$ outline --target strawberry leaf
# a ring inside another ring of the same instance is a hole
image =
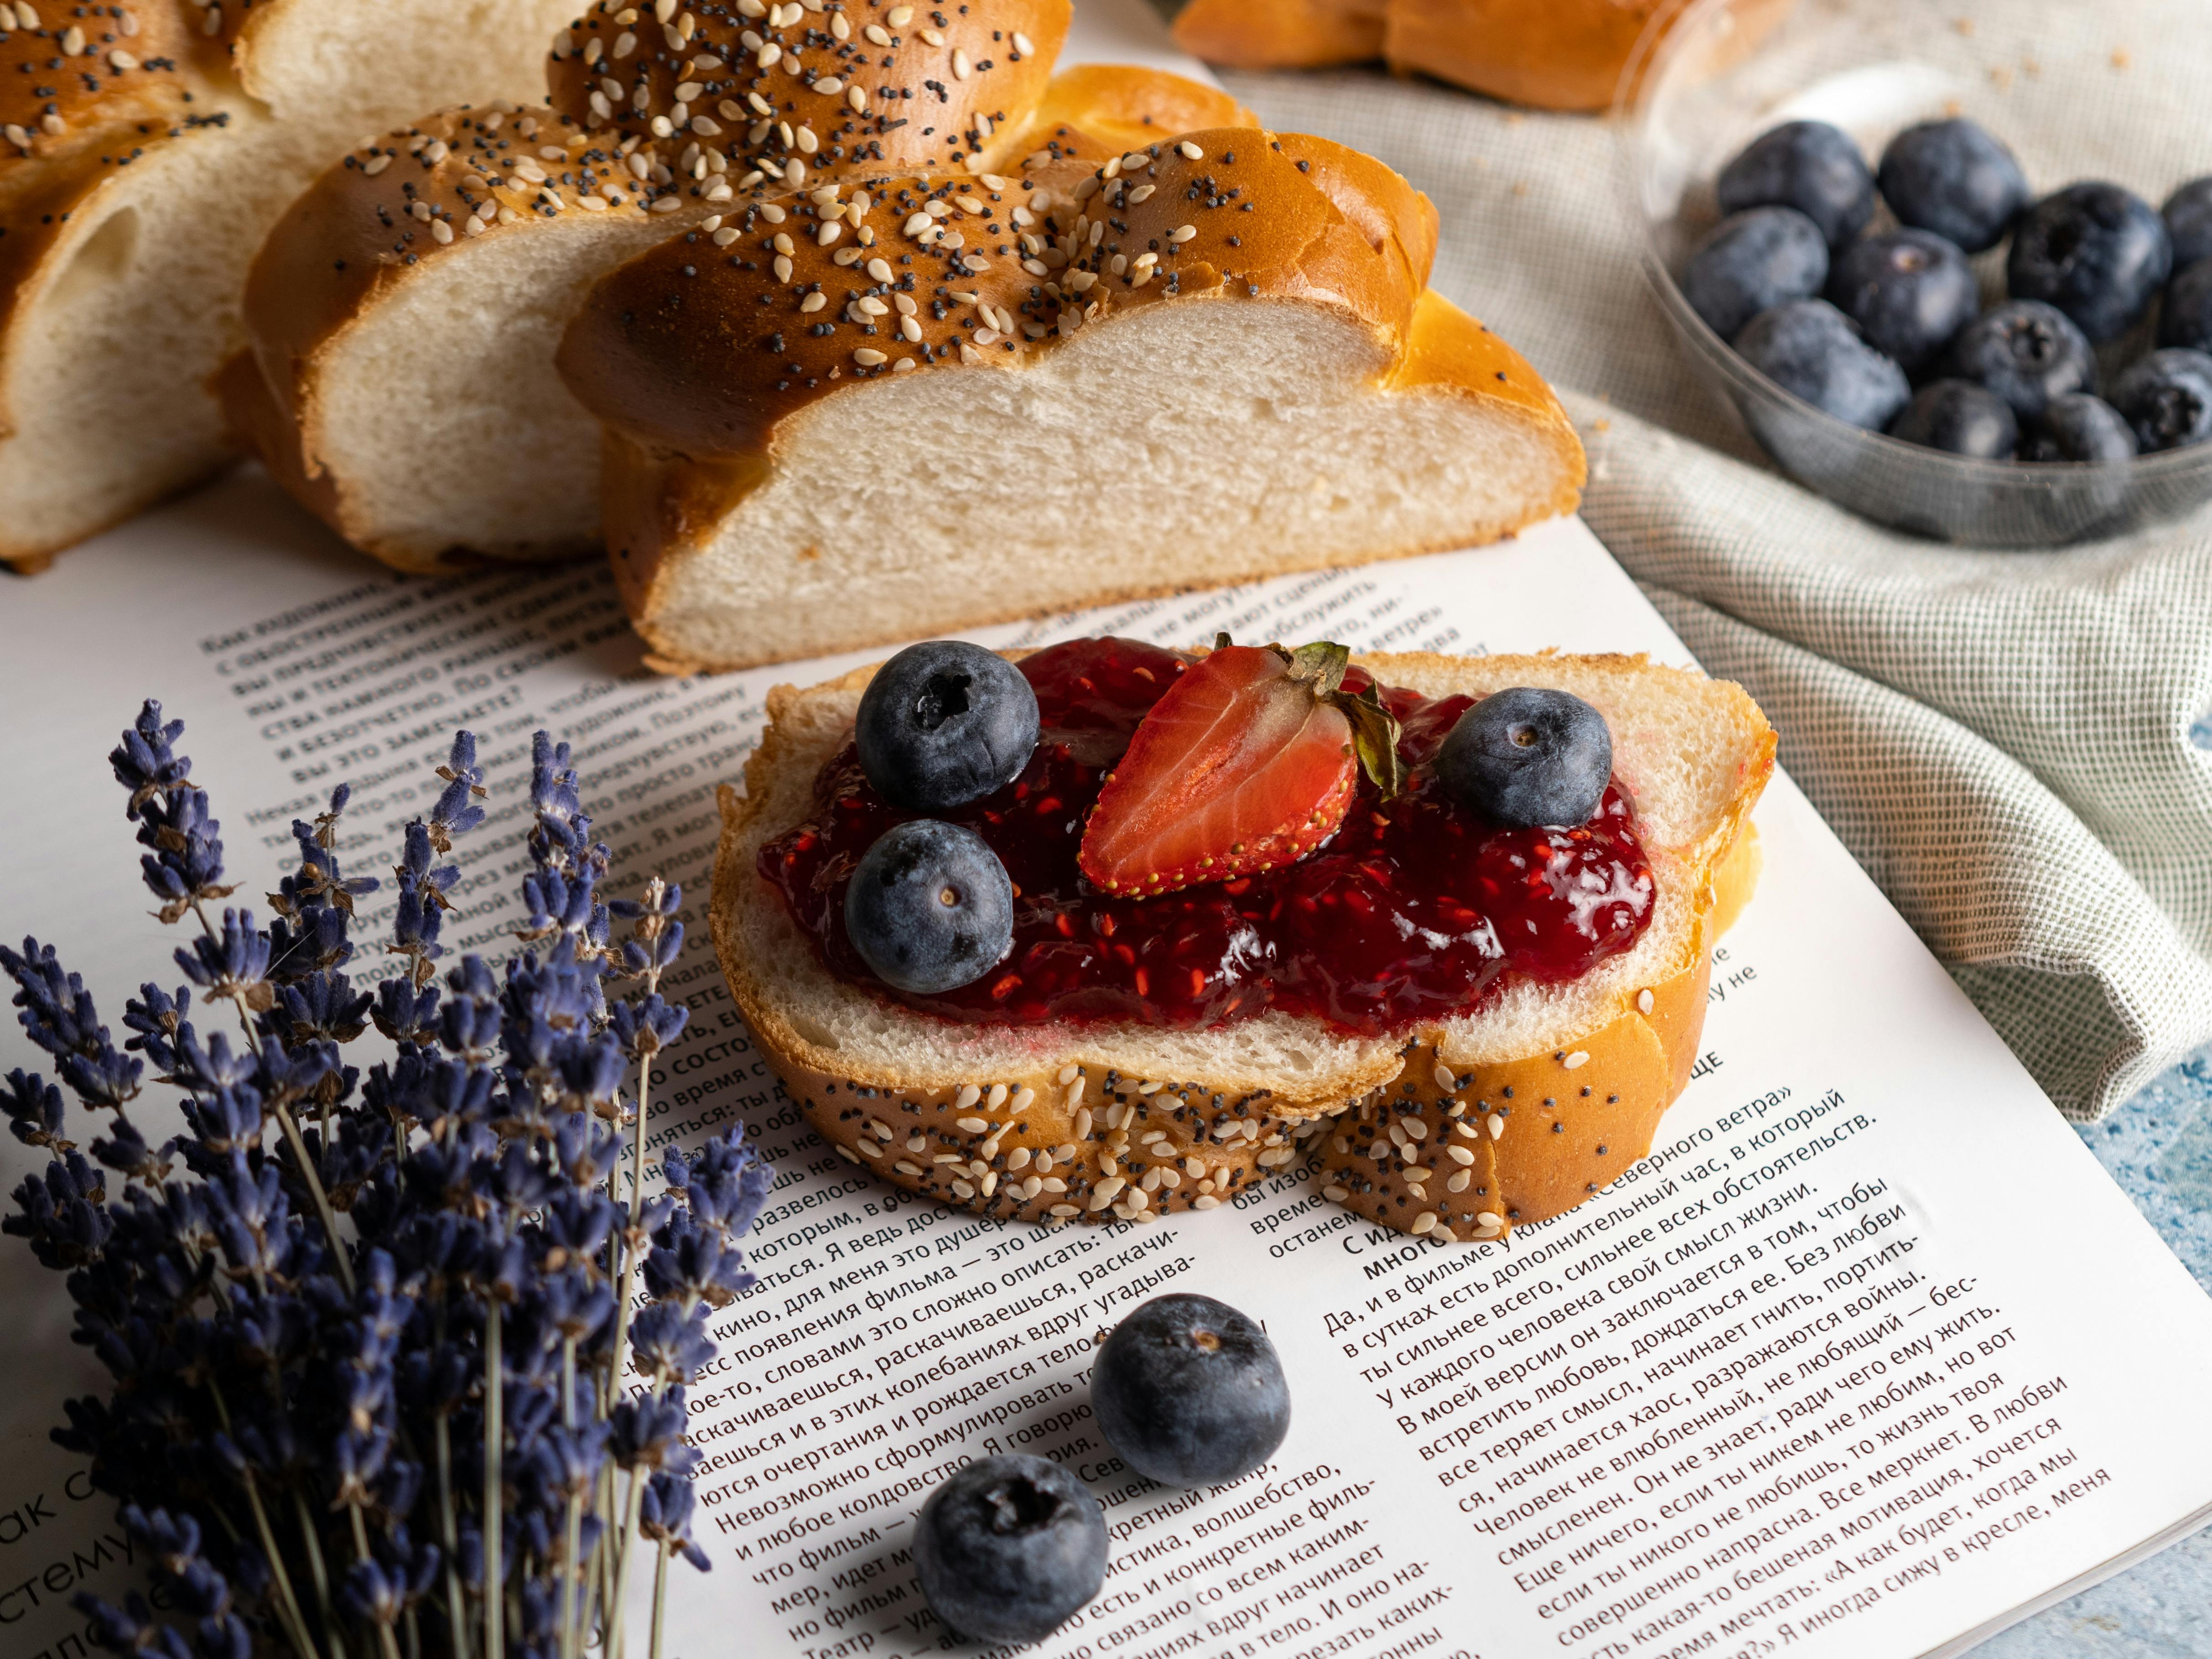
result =
[[[1334,700],[1352,725],[1355,749],[1363,769],[1377,787],[1385,802],[1402,793],[1407,775],[1397,748],[1401,726],[1381,701],[1372,684],[1357,695],[1334,692]]]

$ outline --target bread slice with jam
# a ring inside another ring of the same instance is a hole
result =
[[[1143,1018],[982,1022],[916,1011],[861,974],[836,973],[762,871],[762,851],[823,811],[817,782],[849,744],[869,667],[806,690],[777,687],[742,791],[726,787],[711,914],[717,951],[738,1007],[778,1077],[839,1155],[899,1186],[995,1217],[1045,1222],[1148,1218],[1174,1210],[1212,1208],[1297,1161],[1312,1159],[1327,1196],[1392,1229],[1455,1239],[1493,1239],[1573,1207],[1644,1156],[1662,1114],[1686,1083],[1702,1026],[1712,945],[1752,891],[1759,862],[1749,815],[1773,766],[1775,733],[1736,685],[1632,656],[1386,654],[1352,659],[1377,683],[1437,699],[1533,686],[1569,692],[1601,712],[1613,738],[1613,781],[1633,803],[1635,829],[1653,879],[1648,918],[1632,944],[1563,983],[1506,974],[1464,1010],[1367,1031],[1275,1006],[1211,1024],[1173,1025]]]

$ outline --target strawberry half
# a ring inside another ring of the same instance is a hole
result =
[[[1141,897],[1277,867],[1305,856],[1335,833],[1351,804],[1363,762],[1389,798],[1401,784],[1395,723],[1370,688],[1355,696],[1340,689],[1350,655],[1346,647],[1323,642],[1299,648],[1236,647],[1223,635],[1212,653],[1179,677],[1140,723],[1125,755],[1105,782],[1085,831],[1078,859],[1084,875],[1106,893]]]

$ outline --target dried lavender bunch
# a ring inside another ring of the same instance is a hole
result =
[[[404,830],[386,977],[364,990],[351,978],[355,902],[379,886],[341,867],[342,786],[313,823],[294,823],[299,865],[268,897],[272,921],[228,907],[220,826],[175,745],[184,729],[149,701],[110,758],[145,852],[141,870],[163,921],[198,928],[174,957],[185,985],[145,984],[125,1005],[119,1050],[81,980],[36,939],[0,952],[24,1029],[59,1079],[12,1071],[0,1097],[16,1136],[53,1154],[44,1177],[22,1182],[1,1228],[67,1278],[76,1333],[115,1379],[108,1395],[71,1401],[56,1442],[84,1455],[184,1624],[161,1623],[144,1600],[79,1599],[97,1640],[115,1650],[175,1659],[236,1659],[288,1650],[300,1659],[573,1659],[589,1646],[623,1653],[623,1605],[641,1551],[653,1554],[655,1659],[669,1557],[708,1565],[690,1533],[694,1501],[684,1389],[714,1353],[707,1317],[753,1283],[738,1245],[769,1192],[772,1176],[734,1130],[690,1155],[665,1154],[665,1192],[645,1197],[647,1088],[653,1059],[685,1025],[658,986],[681,949],[680,891],[654,878],[637,902],[602,900],[610,854],[592,836],[566,745],[534,738],[524,946],[501,967],[469,954],[441,974],[454,840],[483,823],[483,775],[471,734],[456,735],[434,805]],[[179,1090],[187,1133],[154,1146],[129,1114],[149,1084]],[[341,1052],[374,1024],[392,1048],[363,1075]],[[86,1157],[70,1139],[64,1087],[101,1128]]]

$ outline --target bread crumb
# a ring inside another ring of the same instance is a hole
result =
[[[2131,66],[2131,56],[2125,49],[2115,49],[2111,55],[2112,66],[2118,70],[2125,70]]]
[[[2033,58],[2023,58],[2021,64],[2021,72],[2031,78],[2039,78],[2043,70],[2039,61]]]
[[[2008,89],[2012,78],[2012,71],[2002,65],[1991,66],[1989,72],[1990,79],[2000,91]]]
[[[1955,32],[1963,37],[1972,37],[1975,32],[1975,21],[1971,17],[1960,17],[1954,21],[1953,27]]]
[[[1608,418],[1600,418],[1593,423],[1593,430],[1601,434],[1609,432],[1612,427],[1612,423]]]
[[[1527,181],[1516,181],[1511,187],[1511,194],[1517,198],[1526,197],[1529,192],[1530,186]]]

